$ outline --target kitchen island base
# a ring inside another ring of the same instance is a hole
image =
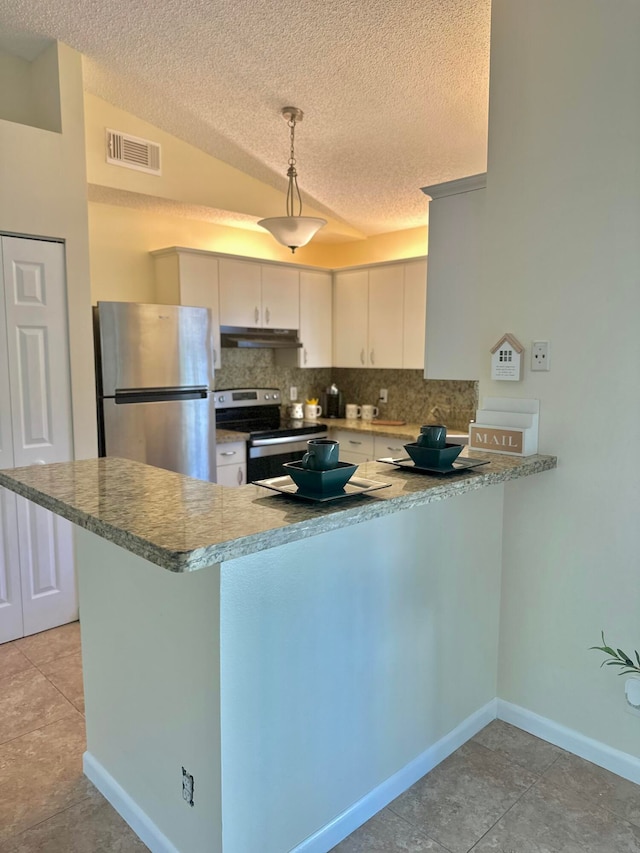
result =
[[[76,528],[87,727],[86,772],[153,852],[172,853],[324,853],[424,773],[488,721],[497,691],[503,484],[368,520],[182,574],[166,571],[92,533]],[[194,806],[182,797],[182,768],[194,776]]]

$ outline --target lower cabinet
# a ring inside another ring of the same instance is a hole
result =
[[[330,437],[340,442],[340,451],[339,456],[341,461],[358,464],[374,459],[374,439],[372,435],[350,430],[335,429],[330,431]]]
[[[217,469],[216,475],[218,485],[237,487],[246,484],[246,444],[242,441],[237,442],[218,444],[216,453]]]
[[[377,459],[387,457],[392,457],[396,459],[406,457],[407,453],[404,447],[405,444],[410,443],[411,439],[405,436],[400,437],[380,436],[375,436],[374,441],[374,458]]]

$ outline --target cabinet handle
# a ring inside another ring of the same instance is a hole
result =
[[[270,321],[270,312],[267,306],[265,313],[266,323],[268,325]]]
[[[256,306],[254,310],[254,314],[255,322],[258,323],[259,319],[259,310],[257,306]]]
[[[394,452],[401,452],[403,448],[399,447],[397,447],[387,446],[387,449]]]
[[[361,351],[360,358],[362,364],[364,365],[365,363],[365,352],[364,347]]]
[[[217,350],[215,349],[213,349],[213,360],[214,366],[217,365],[218,361],[218,357]]]
[[[244,473],[242,468],[239,468],[238,471],[237,475],[237,479],[238,485],[242,485],[244,480]]]
[[[308,353],[306,347],[304,350],[304,363],[306,366],[308,359]]]
[[[236,455],[236,451],[225,451],[220,453],[221,456],[231,456]]]
[[[361,445],[362,443],[362,441],[353,440],[349,440],[349,443],[352,444],[357,445]]]
[[[371,364],[375,364],[374,351],[372,348],[370,355],[370,358]]]

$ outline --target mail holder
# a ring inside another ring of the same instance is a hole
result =
[[[486,398],[483,402],[483,408],[476,411],[476,421],[470,424],[469,433],[469,449],[515,456],[529,456],[538,453],[539,400],[530,400],[506,398]]]

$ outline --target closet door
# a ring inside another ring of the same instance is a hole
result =
[[[14,463],[19,466],[67,461],[72,458],[72,441],[64,247],[60,243],[5,237],[2,241],[4,289]],[[72,529],[70,523],[19,496],[16,500],[24,633],[30,634],[77,619],[77,597],[73,559]]]
[[[16,495],[8,490],[0,487],[0,644],[23,636],[23,626],[20,581],[20,573],[16,511]],[[0,468],[10,468],[14,467],[8,361],[7,337],[4,299],[0,298]]]

